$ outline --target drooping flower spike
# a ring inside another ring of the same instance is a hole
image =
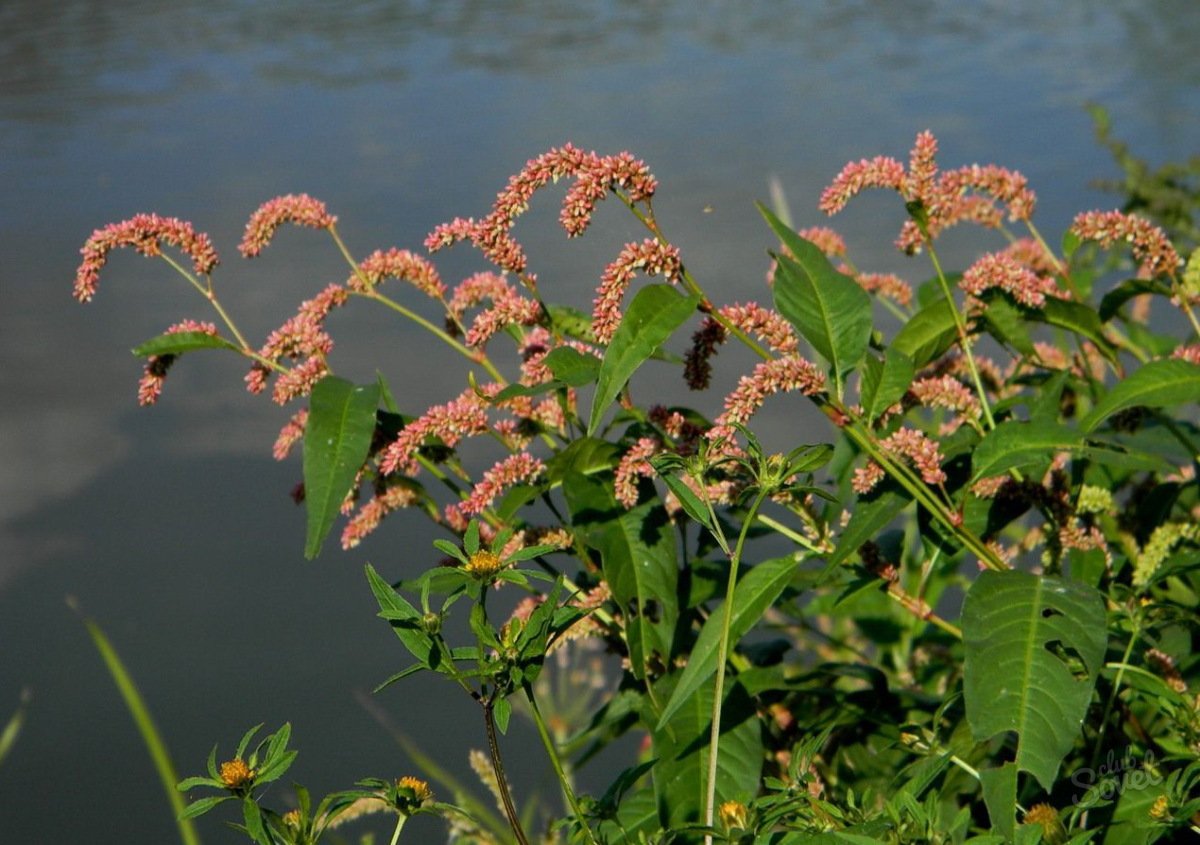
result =
[[[154,257],[161,255],[161,244],[164,243],[178,249],[190,258],[195,272],[203,277],[209,275],[220,261],[207,234],[196,232],[190,223],[171,217],[163,217],[156,214],[139,214],[127,220],[95,230],[81,249],[82,260],[75,274],[74,297],[81,302],[89,302],[96,293],[100,271],[106,263],[110,252],[119,247],[132,247],[143,256]]]
[[[328,212],[324,203],[305,194],[289,194],[275,198],[260,206],[251,216],[247,223],[239,250],[245,258],[257,257],[269,244],[278,228],[286,223],[317,229],[328,228],[336,223],[337,218]]]

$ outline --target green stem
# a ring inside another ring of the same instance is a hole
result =
[[[733,605],[739,565],[746,537],[759,508],[768,495],[766,490],[759,490],[744,521],[734,550],[730,558],[730,570],[727,586],[718,652],[711,725],[705,804],[705,825],[712,827],[715,815],[716,781],[719,753],[719,741],[726,661],[728,653]],[[711,845],[712,835],[705,835],[706,845]]]
[[[242,348],[244,352],[263,363],[270,363],[256,354],[225,310],[218,301],[212,288],[210,278],[208,286],[203,284],[181,265],[169,256],[164,253],[159,256],[187,280],[199,293],[207,299]]]
[[[524,831],[512,799],[507,779],[504,770],[498,742],[492,700],[481,702],[484,710],[485,724],[490,755],[494,773],[506,816],[519,845],[531,845]]]
[[[1112,688],[1105,704],[1090,765],[1093,771],[1097,768],[1103,749],[1103,742],[1111,712],[1114,706],[1122,684],[1124,673],[1133,649],[1140,636],[1141,630],[1140,618],[1132,617],[1134,628],[1131,634],[1115,676]]]
[[[584,814],[572,787],[570,781],[544,719],[536,702],[532,687],[528,682],[525,686],[526,695],[540,737],[547,752],[566,799],[580,826],[584,832],[588,841],[596,845],[596,840],[585,820]]]
[[[927,238],[927,248],[940,285],[955,322],[961,347],[976,389],[988,428],[995,428],[995,423],[984,387],[971,350],[971,345],[965,321],[956,304],[948,282],[931,240]]]
[[[407,816],[403,814],[399,814],[396,826],[390,840],[390,845],[394,845],[398,842],[401,831],[404,825],[407,820]]]
[[[757,514],[757,520],[781,535],[786,537],[803,548],[815,554],[823,554],[828,553],[829,549],[821,549],[814,545],[805,537],[777,520],[764,514]]]

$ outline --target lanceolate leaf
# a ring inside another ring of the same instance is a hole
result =
[[[1069,428],[1052,422],[1030,422],[1008,421],[1000,424],[985,436],[974,451],[972,480],[998,475],[1010,469],[1031,464],[1048,462],[1056,452],[1079,450],[1083,445],[1082,434]]]
[[[141,344],[132,350],[133,354],[139,357],[169,354],[176,355],[195,350],[209,348],[222,348],[238,350],[238,346],[224,338],[197,331],[185,331],[187,332],[165,333]]]
[[[599,553],[602,569],[616,602],[624,614],[631,672],[639,679],[644,677],[647,660],[669,662],[675,625],[678,617],[676,543],[674,529],[661,506],[650,501],[628,511],[613,498],[611,479],[583,475],[572,471],[563,478],[563,490],[570,508],[573,525],[584,533],[587,543]]]
[[[314,386],[310,400],[310,411],[304,438],[303,465],[307,519],[306,557],[312,559],[317,555],[345,498],[350,491],[357,473],[367,456],[375,426],[375,416],[380,394],[378,383],[359,387],[341,378],[328,376]]]
[[[428,666],[432,645],[432,641],[421,625],[422,615],[418,610],[392,588],[390,584],[381,577],[371,565],[367,564],[365,569],[369,584],[380,608],[379,616],[389,621],[397,636],[412,655],[423,665]]]
[[[653,732],[653,752],[659,761],[653,770],[654,790],[658,804],[660,822],[664,827],[697,822],[702,818],[703,793],[708,757],[708,744],[713,708],[713,684],[703,685],[687,698],[664,729]],[[739,685],[733,685],[723,703],[723,713],[716,781],[716,794],[723,800],[748,800],[758,792],[763,763],[762,729],[757,718],[753,701]]]
[[[760,563],[744,575],[735,588],[730,626],[729,644],[731,649],[783,592],[796,570],[796,563],[790,556]],[[657,728],[661,730],[684,702],[715,673],[722,626],[728,609],[723,604],[705,621],[680,678],[660,717]]]
[[[871,297],[852,278],[836,271],[818,247],[800,237],[760,204],[760,211],[793,256],[779,255],[774,294],[776,308],[832,367],[839,399],[842,393],[846,375],[860,363],[865,355],[872,327]]]
[[[837,547],[827,563],[830,568],[838,565],[850,557],[865,542],[873,538],[895,518],[912,500],[911,496],[900,487],[885,487],[868,498],[859,498],[852,511],[850,520],[839,538]]]
[[[605,412],[637,368],[654,354],[658,347],[680,327],[695,311],[699,298],[695,296],[683,296],[670,285],[652,284],[640,289],[629,306],[608,347],[600,367],[596,392],[588,422],[588,436],[594,435]]]
[[[1115,413],[1128,408],[1138,406],[1158,407],[1200,401],[1200,367],[1183,360],[1168,359],[1149,362],[1118,383],[1104,396],[1081,422],[1081,427],[1085,432],[1094,430],[1103,420]]]
[[[582,353],[573,348],[564,346],[551,350],[542,361],[550,368],[556,379],[572,387],[578,387],[595,382],[599,372],[601,362],[593,356]]]
[[[871,422],[903,397],[914,379],[914,367],[912,359],[906,354],[894,348],[887,349],[882,362],[872,356],[866,356],[862,373],[861,402],[864,420]]]
[[[890,348],[912,357],[915,367],[920,368],[947,350],[955,341],[957,333],[953,312],[943,297],[935,301],[916,312],[905,324],[894,338]]]
[[[1031,773],[1047,791],[1052,787],[1061,762],[1077,739],[1104,658],[1107,636],[1104,604],[1098,592],[1082,583],[1010,570],[982,572],[967,594],[961,619],[965,649],[964,692],[967,718],[976,739],[982,741],[1004,731],[1014,731],[1018,737],[1016,764],[1021,770]]]

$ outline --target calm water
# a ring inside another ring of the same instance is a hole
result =
[[[302,514],[287,499],[300,465],[271,462],[268,450],[285,413],[240,391],[241,364],[200,355],[179,364],[157,409],[139,411],[134,400],[139,367],[127,349],[203,305],[158,264],[124,254],[111,261],[96,302],[81,308],[68,295],[80,245],[94,227],[147,210],[182,217],[211,233],[225,260],[216,282],[246,330],[258,339],[344,268],[322,237],[290,231],[259,261],[241,262],[234,249],[247,213],[273,194],[306,190],[330,203],[353,250],[416,245],[436,222],[483,212],[508,175],[530,156],[566,140],[605,152],[628,148],[647,160],[663,185],[655,206],[690,266],[721,298],[760,296],[766,233],[751,205],[778,175],[800,224],[816,224],[815,197],[845,160],[884,152],[903,157],[919,128],[935,130],[945,165],[991,160],[1024,170],[1041,196],[1039,226],[1056,234],[1077,208],[1113,204],[1088,181],[1115,173],[1092,139],[1084,101],[1107,104],[1120,134],[1154,162],[1200,153],[1200,6],[1190,0],[869,3],[683,2],[376,2],[345,11],[326,3],[8,1],[0,6],[0,674],[0,721],[26,686],[35,691],[24,736],[0,769],[0,842],[169,843],[174,827],[136,733],[64,597],[70,593],[105,626],[139,681],[184,774],[198,771],[215,740],[227,748],[250,723],[292,720],[302,754],[294,774],[318,791],[348,785],[356,776],[405,774],[410,764],[353,697],[404,664],[398,646],[374,613],[360,573],[367,560],[397,576],[419,570],[432,535],[419,520],[399,517],[359,550],[302,561]],[[381,365],[411,413],[448,396],[443,375],[454,362],[386,317],[367,312],[339,316],[339,371],[365,380]],[[584,241],[567,243],[553,224],[556,201],[547,197],[518,229],[551,296],[585,304],[602,267],[636,228],[613,207]],[[394,721],[461,773],[467,748],[483,744],[474,705],[414,680],[379,697]],[[886,248],[901,215],[894,200],[865,201],[838,221],[864,267],[925,275]],[[512,764],[521,796],[541,782],[530,730],[514,725]],[[784,402],[762,424],[779,438],[816,439],[823,433]],[[465,251],[440,265],[448,279],[477,268]],[[240,841],[214,822],[201,827],[207,842]]]

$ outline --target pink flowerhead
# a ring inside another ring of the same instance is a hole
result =
[[[386,279],[393,278],[410,282],[416,288],[432,298],[442,300],[447,290],[434,266],[425,258],[407,250],[392,248],[386,251],[377,250],[359,264],[358,272],[352,275],[347,283],[350,288],[362,292],[372,289]]]
[[[906,177],[904,167],[898,160],[884,156],[877,156],[871,160],[865,159],[847,164],[822,193],[819,203],[820,210],[830,216],[842,210],[851,198],[866,188],[884,188],[902,192]]]
[[[174,354],[150,355],[144,366],[143,375],[139,382],[138,397],[139,405],[145,406],[156,403],[161,393],[168,372],[178,356]],[[189,319],[173,325],[166,330],[163,334],[175,334],[183,332],[197,332],[216,337],[218,333],[216,326],[209,322],[201,322]]]
[[[495,334],[508,326],[516,325],[527,326],[535,325],[542,317],[542,306],[537,302],[512,292],[494,300],[492,307],[477,315],[465,339],[468,346],[475,348],[482,347]]]
[[[824,374],[813,364],[796,355],[790,355],[757,364],[752,374],[741,378],[737,387],[725,400],[725,410],[718,418],[714,427],[707,435],[714,440],[728,435],[729,427],[734,423],[745,423],[760,408],[767,397],[782,392],[798,391],[809,396],[825,391],[826,382]]]
[[[884,477],[885,473],[882,467],[874,461],[869,461],[863,467],[854,470],[851,485],[853,490],[860,495],[864,495],[870,493]]]
[[[1096,240],[1106,248],[1118,241],[1129,242],[1134,257],[1139,263],[1138,274],[1140,278],[1151,278],[1162,273],[1173,278],[1182,260],[1170,242],[1163,230],[1141,217],[1114,210],[1106,212],[1095,210],[1078,214],[1072,223],[1071,231],[1084,240]]]
[[[301,396],[309,395],[317,382],[326,376],[329,371],[326,361],[321,357],[310,357],[288,370],[277,378],[272,396],[274,402],[281,405]]]
[[[606,267],[594,301],[592,330],[598,342],[605,344],[610,341],[622,318],[621,301],[635,274],[639,271],[649,276],[662,275],[672,283],[678,283],[682,269],[678,248],[647,237],[642,243],[627,243],[615,260]]]
[[[913,293],[911,286],[905,281],[894,274],[886,273],[860,273],[855,275],[851,274],[857,283],[865,290],[878,296],[892,301],[903,307],[908,307],[912,303]]]
[[[161,243],[165,243],[178,249],[190,258],[197,275],[209,275],[220,261],[207,234],[195,232],[191,224],[176,218],[162,217],[156,214],[139,214],[127,220],[95,230],[81,249],[82,260],[75,277],[74,296],[81,302],[90,301],[95,294],[100,272],[113,248],[132,247],[143,256],[154,257],[161,255]]]
[[[903,426],[879,444],[884,450],[898,457],[907,458],[920,474],[925,483],[933,485],[943,483],[946,479],[946,473],[941,469],[942,457],[937,444],[920,431]]]
[[[275,198],[263,204],[252,214],[247,224],[239,249],[243,256],[248,258],[257,256],[267,247],[279,226],[288,223],[318,229],[332,227],[338,218],[328,213],[324,203],[305,194],[290,194]]]
[[[394,484],[377,494],[360,508],[358,512],[349,520],[342,533],[341,542],[343,549],[350,549],[359,545],[363,539],[376,529],[389,512],[414,505],[420,498],[417,492],[406,484]]]
[[[1019,303],[1031,308],[1042,308],[1047,297],[1060,298],[1064,295],[1052,279],[1038,275],[1005,252],[986,254],[965,271],[959,285],[968,294],[979,298],[988,289],[998,288],[1008,293]]]
[[[278,461],[285,460],[294,445],[303,438],[307,423],[309,411],[305,408],[297,412],[281,430],[275,442],[273,449],[273,457]]]
[[[753,302],[744,305],[736,304],[724,306],[718,309],[718,313],[743,332],[757,337],[769,346],[773,351],[786,355],[798,351],[799,340],[791,324],[776,311],[761,306]]]
[[[431,437],[440,439],[445,446],[452,448],[463,438],[488,433],[487,401],[468,388],[457,398],[446,404],[434,406],[402,429],[396,439],[383,452],[380,465],[381,471],[385,476],[399,471],[406,475],[413,475],[418,471],[417,450]]]
[[[938,148],[937,140],[929,130],[924,130],[917,135],[910,157],[910,162],[904,192],[908,200],[916,200],[928,203],[934,191],[935,179],[938,169],[935,159]]]
[[[454,520],[479,514],[491,506],[504,490],[518,484],[534,480],[544,472],[545,466],[540,460],[526,452],[522,451],[507,457],[485,472],[481,481],[474,486],[470,495],[464,500],[447,508],[448,518]],[[454,516],[450,516],[450,511],[454,511]]]
[[[653,477],[654,470],[648,459],[664,450],[658,439],[646,437],[638,440],[621,458],[615,471],[614,493],[616,499],[627,509],[631,509],[638,503],[638,477]]]

